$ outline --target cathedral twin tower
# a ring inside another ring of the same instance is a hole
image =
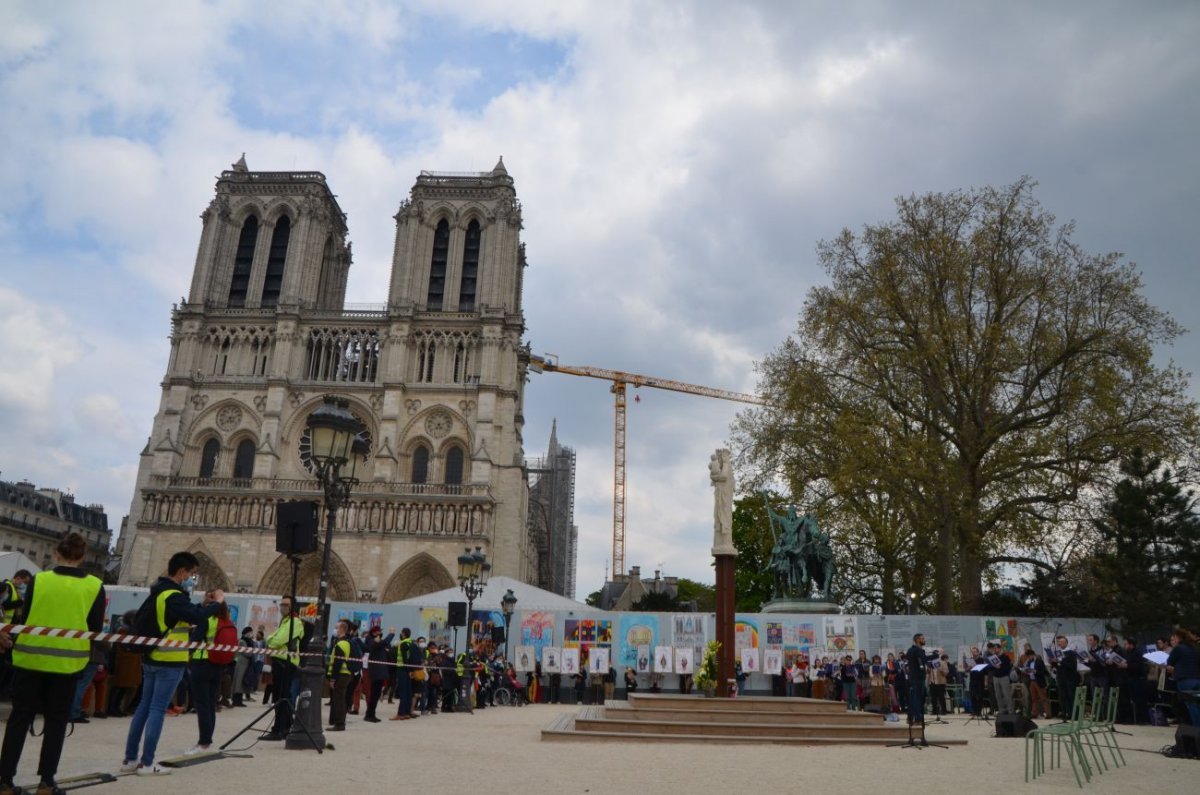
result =
[[[344,306],[351,252],[344,215],[320,172],[251,172],[241,160],[217,179],[216,195],[206,212],[189,297],[173,311],[170,357],[150,441],[141,456],[136,489],[122,540],[122,584],[152,584],[173,552],[186,548],[200,557],[202,584],[234,592],[285,593],[290,587],[290,563],[275,551],[275,508],[284,499],[320,499],[319,485],[309,466],[306,420],[328,393],[344,397],[369,434],[371,453],[349,505],[338,513],[330,576],[332,599],[390,602],[455,585],[456,558],[466,546],[483,546],[496,573],[535,583],[539,550],[527,527],[528,490],[522,447],[523,393],[528,356],[520,341],[523,334],[521,212],[512,181],[501,160],[489,173],[422,172],[396,216],[396,237],[387,305],[370,308]],[[302,563],[299,593],[315,595],[320,557],[312,554]]]

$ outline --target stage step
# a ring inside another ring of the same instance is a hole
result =
[[[909,739],[908,727],[903,722],[887,722],[878,714],[847,711],[842,703],[810,699],[758,697],[723,699],[679,695],[632,694],[628,701],[608,701],[603,705],[580,706],[574,712],[564,713],[542,731],[542,739],[549,741],[614,741],[734,744],[762,743],[796,745],[825,745],[832,744],[875,745],[902,744]],[[929,738],[952,745],[965,745],[966,741]]]

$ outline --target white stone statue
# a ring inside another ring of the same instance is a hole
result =
[[[731,452],[727,449],[722,448],[715,451],[711,457],[709,467],[710,477],[714,490],[714,530],[713,555],[737,555],[732,536],[732,527],[734,480],[731,463]]]

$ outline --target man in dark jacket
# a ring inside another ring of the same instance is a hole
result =
[[[189,653],[187,649],[156,646],[150,649],[143,664],[142,698],[130,724],[121,772],[143,775],[165,775],[171,771],[154,763],[154,758],[165,714],[188,663]],[[196,584],[199,561],[191,552],[175,553],[169,560],[167,576],[158,578],[138,613],[136,630],[142,635],[155,634],[168,640],[188,642],[190,626],[206,624],[209,617],[215,615],[224,601],[224,592],[218,589],[211,592],[211,601],[204,606],[191,603],[189,592]],[[151,620],[158,633],[146,632]]]
[[[391,678],[392,667],[389,663],[388,657],[395,634],[394,628],[390,628],[387,635],[383,636],[381,627],[373,626],[364,645],[368,660],[368,675],[370,686],[366,713],[364,720],[368,722],[381,722],[375,712],[383,690]]]
[[[914,635],[913,644],[905,655],[909,685],[907,714],[909,725],[919,724],[924,725],[923,707],[924,709],[926,669],[925,637],[921,632]],[[922,744],[926,744],[926,740],[922,739]]]
[[[1076,652],[1068,648],[1068,639],[1062,635],[1056,637],[1056,647],[1055,658],[1051,662],[1051,666],[1055,672],[1060,705],[1060,715],[1063,720],[1070,720],[1076,691],[1080,683],[1081,678],[1078,669],[1079,660]]]

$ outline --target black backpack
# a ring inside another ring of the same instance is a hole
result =
[[[158,624],[156,604],[158,596],[163,591],[152,589],[150,595],[146,598],[138,609],[133,624],[133,634],[143,637],[159,638],[163,636]],[[135,647],[141,654],[149,654],[156,646],[139,645]]]

